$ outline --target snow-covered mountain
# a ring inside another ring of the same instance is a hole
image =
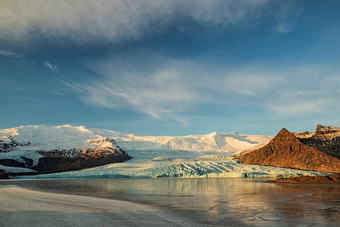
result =
[[[95,147],[103,145],[108,146],[112,146],[112,144],[94,144],[94,140],[95,141],[103,139],[104,138],[87,129],[83,126],[73,126],[69,125],[53,126],[55,127],[40,125],[36,125],[32,126],[21,126],[13,128],[5,129],[0,130],[0,140],[7,141],[12,139],[20,143],[30,143],[29,149],[32,150],[70,149],[74,148],[91,147]]]
[[[202,151],[227,152],[234,153],[238,153],[244,150],[267,143],[273,137],[264,135],[248,135],[235,132],[229,133],[220,133],[214,132],[209,134],[203,135],[172,136],[145,136],[118,132],[114,131],[98,129],[91,129],[91,131],[101,136],[113,138],[119,146],[126,150],[147,150],[152,149],[175,150]]]
[[[22,126],[14,128],[0,130],[0,169],[8,173],[40,173],[57,172],[83,169],[115,162],[120,162],[130,158],[127,153],[120,149],[112,138],[103,137],[94,133],[82,126],[63,125],[54,127],[46,126]]]
[[[205,135],[171,136],[145,136],[119,132],[111,130],[99,129],[88,129],[83,126],[73,126],[69,125],[53,126],[47,126],[42,125],[38,126],[22,126],[14,128],[4,129],[0,130],[0,140],[7,141],[9,136],[13,139],[20,143],[30,143],[29,150],[38,149],[42,150],[57,149],[67,149],[87,147],[106,146],[113,146],[102,139],[107,138],[111,138],[115,140],[118,146],[125,150],[152,150],[156,149],[173,150],[206,151],[224,152],[237,153],[244,150],[267,143],[273,137],[262,135],[246,135],[235,132],[229,133],[217,133],[215,132]]]
[[[267,143],[273,137],[257,135],[248,135],[237,133],[213,133],[205,135],[173,136],[144,136],[101,129],[90,129],[80,126],[64,125],[60,126],[22,126],[14,128],[0,130],[0,178],[1,172],[26,174],[34,172],[45,173],[40,171],[36,164],[45,158],[40,166],[49,165],[51,158],[54,163],[53,158],[63,155],[67,158],[81,157],[81,163],[86,161],[86,169],[90,166],[94,167],[79,171],[71,171],[62,173],[44,174],[37,176],[27,176],[31,177],[123,177],[266,177],[312,175],[317,175],[318,173],[297,170],[239,164],[229,155]],[[114,163],[118,160],[105,155],[120,154],[123,161],[128,159],[124,150],[134,158],[122,163]],[[71,162],[71,167],[79,163],[79,158]],[[63,160],[62,167],[66,168]],[[94,166],[92,161],[97,161]]]

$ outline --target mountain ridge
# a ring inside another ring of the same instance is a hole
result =
[[[20,142],[31,142],[31,147],[35,145],[34,141],[39,137],[47,143],[43,144],[40,144],[40,148],[43,145],[45,149],[53,149],[57,147],[61,147],[70,149],[77,147],[88,147],[92,145],[88,141],[107,137],[114,139],[118,146],[125,150],[141,150],[156,149],[179,150],[206,151],[237,153],[255,146],[267,143],[272,137],[264,135],[248,135],[235,132],[227,133],[221,133],[213,132],[208,134],[198,135],[174,136],[154,136],[138,135],[130,133],[126,133],[105,129],[87,128],[83,126],[62,125],[58,126],[31,125],[29,126],[22,126],[6,129],[0,129],[0,138],[10,135]],[[55,136],[60,138],[60,140],[52,140],[47,136],[42,135],[42,134]],[[73,135],[79,135],[78,137]],[[57,133],[56,131],[61,131]]]
[[[315,131],[311,133],[307,132],[299,133],[298,134],[291,132],[284,128],[269,142],[265,145],[257,149],[250,151],[242,152],[234,157],[240,160],[245,164],[253,164],[271,166],[317,171],[325,172],[340,173],[340,159],[338,158],[339,154],[337,152],[339,149],[340,143],[338,143],[340,129],[335,127],[318,125]],[[333,146],[324,146],[330,144]]]
[[[82,126],[76,126],[65,125],[52,127],[46,126],[22,126],[14,128],[0,130],[0,169],[13,175],[49,173],[84,169],[98,166],[116,162],[121,162],[131,158],[126,152],[119,147],[113,139],[96,135],[89,130]],[[5,174],[0,175],[5,176]]]

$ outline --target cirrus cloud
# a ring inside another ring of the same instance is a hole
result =
[[[155,119],[175,118],[184,125],[189,124],[183,113],[192,111],[196,108],[209,104],[220,105],[225,107],[233,105],[255,105],[262,109],[266,109],[281,115],[316,114],[328,112],[340,113],[339,92],[340,81],[336,75],[337,70],[313,66],[304,66],[288,68],[284,71],[273,68],[254,66],[245,66],[228,70],[214,70],[213,66],[208,67],[200,62],[163,58],[152,58],[153,64],[148,64],[142,67],[138,61],[127,62],[123,60],[109,59],[88,63],[87,67],[98,74],[95,78],[84,80],[80,82],[70,81],[64,81],[65,77],[59,73],[58,80],[75,91],[86,104],[114,109],[127,109],[142,112],[149,115]],[[330,72],[336,73],[325,77],[320,82],[320,76]]]
[[[86,44],[96,42],[115,42],[140,39],[148,35],[165,31],[169,26],[174,24],[178,27],[183,27],[183,21],[188,21],[218,26],[238,25],[270,14],[269,20],[273,21],[273,28],[278,33],[287,33],[291,31],[298,15],[296,8],[301,8],[295,1],[287,2],[263,0],[245,0],[241,1],[225,0],[198,0],[192,1],[170,0],[166,1],[150,0],[99,0],[95,1],[89,0],[78,1],[64,0],[32,0],[28,1],[12,0],[1,0],[0,5],[0,41],[19,44],[19,43],[36,42],[42,37],[52,43],[65,43]]]

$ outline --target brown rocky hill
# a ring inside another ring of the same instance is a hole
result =
[[[331,126],[325,127],[318,124],[316,131],[312,133],[307,132],[296,134],[290,132],[284,128],[267,144],[260,148],[251,151],[243,152],[235,157],[240,160],[245,164],[254,164],[270,166],[282,167],[325,172],[340,173],[339,145],[340,129]]]

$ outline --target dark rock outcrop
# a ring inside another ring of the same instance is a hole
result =
[[[21,167],[23,168],[28,167],[24,165],[26,164],[13,159],[8,159],[8,158],[6,159],[0,159],[0,164],[6,166],[17,167]]]
[[[0,179],[8,179],[9,177],[9,175],[5,172],[1,170],[0,171]]]
[[[280,183],[293,183],[312,184],[340,184],[340,175],[338,174],[334,175],[320,176],[306,176],[300,177],[284,178],[280,178],[273,181],[271,182]]]
[[[308,132],[300,133],[296,134],[300,141],[305,144],[313,147],[319,150],[321,150],[333,156],[340,158],[340,128],[333,127],[331,126],[327,126],[317,125],[315,132],[309,133]]]
[[[70,153],[70,151],[59,150],[52,151],[48,152],[40,152],[44,157],[39,158],[39,163],[31,168],[41,173],[59,172],[66,171],[79,170],[104,165],[111,163],[115,163],[120,162],[127,160],[131,158],[128,154],[119,148],[115,150],[111,148],[102,148],[97,148],[81,149],[76,156],[69,155],[65,155],[65,153]],[[76,151],[71,151],[73,153]]]
[[[339,148],[340,147],[331,141],[338,141],[339,137],[336,136],[339,129],[333,127],[322,131],[323,126],[318,126],[316,132],[312,133],[312,134],[305,132],[301,134],[295,134],[290,132],[284,128],[266,145],[253,151],[243,152],[235,157],[245,164],[253,164],[271,166],[291,168],[306,170],[337,173],[340,173],[340,159],[335,155],[330,154],[336,153]],[[326,148],[321,149],[320,146],[326,147],[319,144],[331,144],[333,145]],[[300,139],[296,136],[302,137]]]
[[[5,143],[4,139],[0,139],[0,153],[3,153],[8,152],[19,146],[29,146],[30,144],[30,142],[24,142],[20,143],[13,139],[12,136],[7,136],[7,140]]]
[[[31,151],[33,152],[37,152],[43,157],[40,157],[37,164],[31,159],[22,155],[19,159],[4,158],[0,159],[0,164],[5,166],[27,168],[37,171],[33,173],[32,172],[8,173],[1,170],[1,178],[8,178],[9,176],[22,175],[28,175],[46,173],[53,173],[58,172],[78,170],[95,167],[112,163],[122,162],[131,158],[128,154],[115,144],[114,140],[109,138],[105,138],[102,140],[93,142],[93,145],[101,144],[103,142],[109,142],[110,147],[81,148],[67,149],[57,149],[46,151]],[[28,146],[31,144],[27,143],[21,144],[10,138],[8,139],[9,143],[1,143],[4,144],[2,152],[4,153],[11,152],[12,149],[18,146]]]

